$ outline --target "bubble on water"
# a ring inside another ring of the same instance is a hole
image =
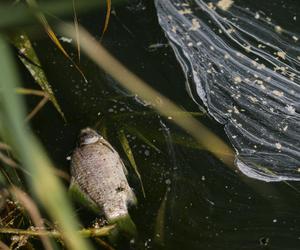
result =
[[[233,1],[227,1],[201,0],[155,0],[159,21],[186,75],[189,93],[195,101],[201,99],[208,110],[210,115],[225,126],[225,131],[237,152],[235,163],[243,173],[251,177],[267,181],[300,180],[300,174],[298,170],[300,163],[300,73],[300,47],[297,41],[299,35],[288,31],[276,22],[276,16],[268,17],[262,9],[252,9],[239,6]],[[220,6],[223,2],[225,7]]]

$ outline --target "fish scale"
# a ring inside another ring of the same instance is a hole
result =
[[[127,181],[124,169],[124,165],[119,155],[107,141],[93,130],[88,128],[81,131],[80,139],[83,143],[73,151],[71,163],[71,170],[72,180],[84,194],[88,196],[103,212],[108,221],[113,221],[121,217],[124,217],[128,215],[128,204],[135,203],[135,196]]]

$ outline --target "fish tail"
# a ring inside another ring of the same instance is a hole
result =
[[[116,228],[112,231],[109,237],[114,243],[121,235],[130,238],[136,238],[137,234],[137,229],[135,224],[131,218],[129,214],[124,216],[116,218],[117,219],[110,220],[110,224],[116,224]]]

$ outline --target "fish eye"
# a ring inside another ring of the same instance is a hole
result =
[[[81,130],[78,140],[78,144],[81,146],[89,144],[96,143],[101,137],[97,132],[92,129],[88,128],[84,128],[86,129]]]
[[[98,136],[94,134],[85,134],[81,136],[80,137],[80,145],[85,145],[94,143],[98,141],[99,140],[99,136]]]

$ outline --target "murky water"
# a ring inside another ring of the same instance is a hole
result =
[[[156,9],[152,1],[130,1],[114,8],[108,32],[102,43],[119,59],[147,82],[189,111],[199,111],[199,105],[205,105],[213,119],[209,115],[198,118],[225,140],[229,138],[239,153],[239,159],[250,168],[250,172],[261,178],[299,178],[296,165],[299,160],[298,142],[299,65],[297,59],[299,46],[293,37],[299,30],[293,19],[300,7],[297,1],[286,1],[285,8],[279,8],[281,1],[250,1],[239,1],[228,11],[209,9],[203,1],[156,1]],[[126,133],[142,176],[146,193],[146,199],[142,195],[139,181],[132,170],[130,181],[138,196],[139,206],[130,211],[139,231],[139,237],[132,249],[299,249],[300,244],[299,211],[299,184],[286,182],[268,183],[238,175],[205,150],[182,146],[183,137],[193,145],[192,140],[169,121],[155,115],[151,109],[142,105],[134,96],[129,95],[84,56],[80,63],[90,83],[85,83],[76,71],[48,40],[38,42],[36,48],[39,52],[42,62],[68,120],[66,125],[50,104],[33,121],[35,129],[47,148],[57,167],[69,172],[69,162],[65,159],[74,147],[78,131],[85,126],[97,126],[118,150],[129,169],[130,165],[117,138],[117,132],[122,128]],[[80,22],[99,38],[99,9],[81,17]],[[77,205],[83,225],[88,226],[93,223],[95,215]],[[276,177],[258,168],[256,163],[275,172]],[[185,8],[191,8],[193,13],[179,15],[178,11]],[[190,92],[186,91],[186,76],[189,81]],[[193,44],[189,46],[186,40],[188,33]],[[282,32],[276,32],[276,25],[282,26]],[[127,243],[117,249],[129,249]],[[279,56],[276,52],[284,52],[285,59]],[[177,27],[177,33],[172,33],[172,26]],[[226,135],[223,128],[218,122],[226,125]],[[277,66],[286,70],[273,70]],[[272,22],[268,23],[267,17],[272,17]],[[179,4],[189,3],[190,7]],[[69,44],[64,45],[72,51]],[[161,18],[159,25],[157,15]],[[168,36],[163,33],[162,26]],[[236,98],[240,94],[244,97]]]
[[[165,31],[188,79],[192,96],[200,97],[212,116],[219,122],[225,125],[225,130],[236,150],[238,155],[236,165],[246,174],[252,177],[266,181],[299,180],[300,176],[299,165],[300,156],[299,145],[299,111],[300,83],[299,79],[300,57],[299,34],[287,30],[284,23],[280,24],[276,19],[276,14],[272,15],[266,14],[266,10],[273,8],[273,2],[262,6],[251,3],[247,7],[232,1],[161,1],[157,0],[156,4],[161,25]],[[289,21],[297,25],[297,11]]]

